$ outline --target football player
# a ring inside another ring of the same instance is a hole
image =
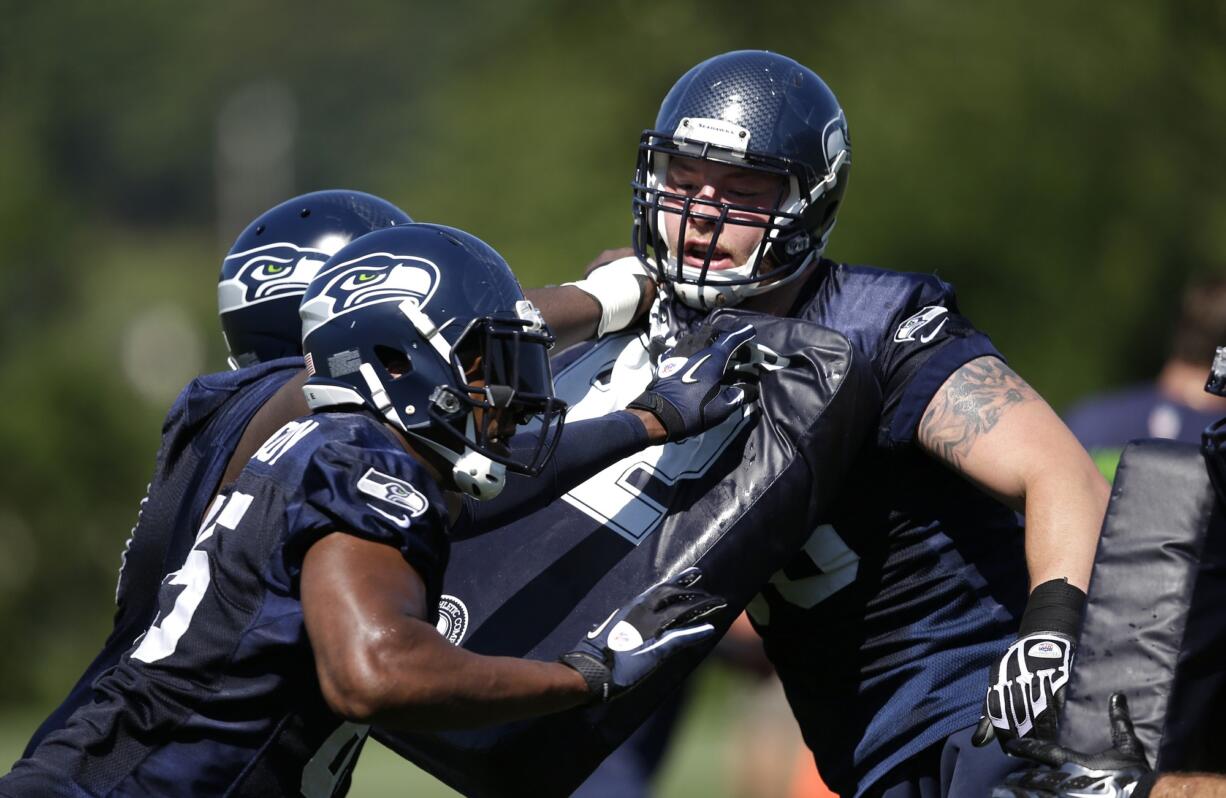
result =
[[[875,442],[863,451],[829,523],[818,527],[794,563],[771,579],[749,609],[825,781],[841,795],[985,795],[1016,765],[987,740],[1052,734],[1057,700],[1068,670],[1109,487],[1057,416],[959,310],[952,286],[932,276],[841,264],[822,257],[847,186],[852,152],[846,119],[833,93],[814,72],[784,55],[744,50],[715,56],[689,70],[666,95],[654,126],[642,134],[634,185],[635,249],[660,282],[651,333],[665,342],[722,306],[808,320],[845,334],[872,362],[885,399]]]
[[[495,499],[511,473],[537,477],[560,439],[563,404],[553,394],[547,351],[553,339],[499,255],[467,233],[440,226],[409,224],[369,234],[337,252],[310,284],[301,309],[307,378],[302,392],[315,414],[289,422],[264,441],[234,483],[224,487],[205,514],[191,551],[159,591],[157,618],[137,643],[95,683],[92,699],[0,781],[2,795],[333,795],[343,791],[368,724],[411,729],[481,725],[611,699],[647,676],[665,657],[713,633],[705,619],[725,605],[696,586],[698,570],[686,569],[608,616],[557,663],[479,656],[451,645],[434,627],[450,529],[466,498]],[[601,439],[614,459],[649,443],[685,439],[731,416],[747,398],[744,386],[720,384],[754,331],[747,327],[697,336],[702,346],[673,350],[677,368],[651,383],[629,410],[578,423],[588,440]],[[524,478],[510,504],[533,501],[532,492],[563,489],[592,468],[578,452],[548,480]]]
[[[298,303],[307,284],[324,261],[349,241],[374,230],[413,221],[401,209],[378,197],[358,191],[328,190],[295,197],[264,212],[248,225],[223,259],[218,292],[222,328],[236,371],[199,377],[183,389],[164,421],[156,468],[124,552],[118,581],[113,627],[103,647],[59,706],[34,733],[23,754],[27,757],[47,733],[61,727],[75,709],[90,698],[92,681],[114,664],[154,619],[159,583],[183,562],[208,503],[221,485],[231,481],[262,440],[248,442],[245,455],[234,458],[228,478],[222,477],[245,429],[266,401],[278,396],[279,413],[289,419],[306,413],[305,403],[281,388],[302,372]],[[277,428],[263,423],[265,437]]]
[[[873,360],[886,399],[876,445],[865,452],[830,526],[859,559],[855,580],[828,596],[808,596],[786,575],[766,586],[751,612],[824,778],[842,794],[983,794],[1011,765],[996,749],[973,749],[965,743],[1024,736],[1052,723],[1054,694],[1067,680],[1071,651],[1108,493],[1107,484],[1055,414],[958,310],[952,288],[935,277],[849,266],[821,258],[847,185],[852,155],[846,120],[832,92],[814,72],[782,55],[748,50],[720,55],[689,70],[665,97],[654,128],[643,133],[635,181],[636,249],[661,282],[661,298],[652,319],[658,334],[668,338],[720,305],[807,319],[845,333]],[[1014,588],[1029,566],[1030,599],[1020,616]],[[1024,558],[1013,510],[1025,514]],[[1051,676],[1028,684],[1024,677],[1040,670]]]
[[[23,754],[28,757],[46,734],[61,727],[75,709],[90,699],[93,680],[113,665],[154,619],[158,589],[163,578],[183,562],[211,497],[232,481],[264,440],[282,424],[309,411],[300,391],[306,376],[301,355],[301,324],[297,309],[306,286],[327,258],[349,242],[369,232],[413,221],[400,209],[380,197],[353,190],[325,190],[291,198],[256,217],[239,236],[223,260],[218,284],[219,314],[233,372],[201,376],[185,388],[166,417],[156,469],[125,550],[118,582],[113,627],[103,647],[62,702],[33,734]],[[642,269],[621,266],[594,271],[587,279],[568,286],[527,292],[561,341],[573,341],[601,331],[619,329],[645,309]]]

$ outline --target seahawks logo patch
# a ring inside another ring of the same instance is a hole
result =
[[[924,334],[918,336],[918,340],[922,343],[927,343],[938,333],[948,319],[943,317],[948,313],[948,308],[940,306],[928,306],[902,322],[896,332],[894,338],[895,342],[909,342],[917,339],[917,333],[930,327]],[[941,319],[935,326],[930,326],[936,319]]]
[[[290,243],[282,242],[267,245],[227,256],[223,264],[223,273],[234,269],[233,276],[218,283],[219,311],[225,313],[254,304],[289,296],[301,295],[330,255],[321,250],[299,247]]]
[[[376,303],[410,301],[423,308],[433,295],[439,282],[439,269],[433,262],[416,256],[397,256],[386,253],[372,253],[332,267],[322,278],[327,281],[318,294],[304,303],[301,309],[304,338],[313,330],[348,312]]]
[[[373,468],[369,468],[357,483],[357,490],[367,496],[393,506],[396,510],[404,512],[388,512],[378,506],[367,504],[373,509],[403,527],[407,527],[411,518],[419,516],[425,512],[429,505],[427,499],[411,483],[383,473]]]
[[[461,599],[455,596],[445,594],[440,597],[438,609],[438,620],[436,626],[438,632],[454,645],[459,645],[463,638],[469,626],[469,614],[466,606]]]

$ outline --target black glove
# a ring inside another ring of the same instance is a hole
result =
[[[1069,680],[1075,648],[1075,637],[1079,630],[1086,594],[1061,579],[1042,583],[1032,593],[1022,619],[1019,638],[1007,650],[990,675],[991,682],[985,698],[983,715],[972,738],[973,745],[982,746],[996,738],[1003,747],[1012,739],[1031,737],[1051,741],[1056,739],[1058,713],[1063,701],[1063,691]]]
[[[1110,696],[1109,714],[1113,747],[1094,755],[1082,754],[1049,741],[1034,739],[1013,739],[1004,746],[1008,753],[1035,761],[1045,766],[1011,774],[992,793],[993,798],[1079,798],[1083,796],[1102,796],[1106,798],[1143,798],[1153,781],[1142,747],[1135,735],[1125,696],[1120,692]]]
[[[669,441],[677,441],[698,434],[723,422],[747,401],[751,401],[757,397],[756,385],[746,382],[746,371],[736,368],[739,358],[757,333],[750,324],[733,331],[720,331],[708,325],[702,325],[680,337],[674,346],[660,357],[655,378],[643,393],[628,404],[628,408],[646,410],[654,414],[664,427]]]
[[[651,673],[672,653],[695,644],[715,634],[711,623],[694,623],[727,606],[723,599],[693,587],[701,576],[701,570],[692,567],[638,595],[631,603],[613,613],[601,624],[593,628],[574,650],[561,656],[560,661],[576,669],[587,680],[593,702],[607,701],[637,685]]]

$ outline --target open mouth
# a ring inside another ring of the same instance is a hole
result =
[[[718,271],[732,268],[736,265],[729,253],[717,244],[714,251],[710,250],[710,241],[703,241],[691,240],[686,242],[683,254],[683,261],[686,266],[701,269],[705,264],[710,271]],[[708,264],[708,255],[710,251],[709,266]]]

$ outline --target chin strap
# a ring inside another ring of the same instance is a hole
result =
[[[480,501],[490,500],[498,496],[506,485],[506,466],[498,463],[466,446],[463,452],[458,452],[438,442],[411,430],[406,430],[407,434],[419,441],[452,464],[452,480],[459,491]],[[466,422],[468,435],[473,435],[474,425],[471,415]]]
[[[762,281],[740,284],[720,284],[718,273],[708,272],[703,285],[677,282],[671,285],[677,299],[689,307],[701,310],[710,310],[722,307],[734,307],[750,297],[778,289],[807,275],[820,256],[820,249],[813,249],[805,257],[804,261],[786,276],[769,282],[762,282],[770,279],[770,272],[763,276]]]
[[[372,367],[369,363],[362,363],[359,367],[359,372],[366,382],[371,395],[371,400],[374,404],[377,411],[385,417],[387,421],[402,430],[406,430],[406,425],[397,412],[390,399],[385,388]]]

